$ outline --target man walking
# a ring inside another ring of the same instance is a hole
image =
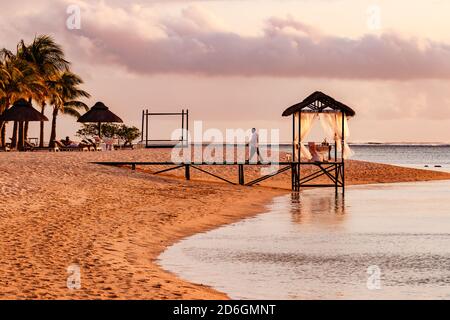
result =
[[[259,145],[259,136],[255,127],[254,129],[253,127],[252,132],[249,143],[250,153],[249,162],[254,162],[254,157],[256,153],[257,156],[257,161],[262,160],[262,158],[260,154]]]

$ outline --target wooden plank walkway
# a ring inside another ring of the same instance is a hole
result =
[[[267,163],[231,162],[204,162],[198,163],[194,162],[163,162],[165,161],[153,162],[125,161],[116,161],[114,162],[93,162],[93,164],[112,166],[130,166],[132,170],[136,170],[138,166],[170,166],[170,168],[165,168],[153,173],[155,175],[175,170],[184,168],[186,181],[191,179],[191,170],[196,170],[228,183],[235,185],[252,186],[290,170],[292,171],[292,187],[293,191],[300,191],[300,187],[336,187],[336,192],[338,187],[344,187],[342,162],[271,162]],[[201,166],[238,166],[238,183],[233,182],[225,178],[201,168]],[[245,166],[277,166],[282,167],[277,170],[269,174],[260,177],[250,182],[245,183]],[[319,170],[307,176],[300,178],[300,167],[305,165],[317,166]],[[307,184],[313,180],[325,174],[334,184]]]
[[[212,166],[216,165],[225,166],[248,165],[255,166],[285,165],[298,165],[300,162],[274,162],[264,163],[260,162],[256,163],[250,162],[252,163],[246,162],[232,162],[234,163],[226,162],[212,162],[214,163],[204,162],[198,163],[194,161],[190,162],[150,162],[128,161],[121,161],[117,162],[91,162],[94,164],[114,166],[133,165],[151,166],[154,165],[199,165]],[[330,164],[340,164],[340,162],[301,162],[300,165],[316,165],[320,164],[325,165]]]

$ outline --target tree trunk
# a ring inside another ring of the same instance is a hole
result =
[[[5,147],[6,145],[6,126],[7,122],[0,121],[0,139],[1,147]],[[5,99],[5,103],[3,107],[4,108],[0,108],[0,114],[3,114],[9,107],[9,96],[6,96]]]
[[[24,149],[24,122],[20,121],[22,122],[19,122],[19,130],[18,145],[18,149],[19,151],[23,151]]]
[[[17,135],[18,127],[18,123],[19,122],[15,121],[13,126],[13,130],[11,144],[11,148],[13,149],[17,148],[17,143],[18,133]]]
[[[44,123],[42,120],[40,123],[40,134],[39,143],[39,147],[42,148],[44,147]],[[41,106],[41,113],[43,116],[45,111],[45,107],[46,105],[44,101]]]
[[[24,123],[24,129],[23,129],[24,131],[23,136],[24,142],[28,141],[28,134],[29,122],[27,121],[25,122]],[[28,101],[32,106],[32,99],[33,98],[29,97]]]
[[[28,141],[28,135],[29,123],[27,120],[24,124],[24,141]]]
[[[53,110],[52,121],[51,134],[50,136],[49,145],[51,148],[55,147],[56,133],[56,123],[58,112],[58,110],[55,106]]]
[[[4,122],[0,122],[0,128],[1,126],[0,135],[1,136],[0,139],[1,147],[5,147],[6,145],[6,123]]]

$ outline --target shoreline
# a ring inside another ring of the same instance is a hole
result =
[[[291,193],[291,191],[276,188],[271,190],[270,191],[271,195],[264,195],[257,199],[257,203],[247,204],[240,204],[241,206],[239,210],[233,210],[229,208],[222,210],[220,219],[213,221],[209,221],[204,225],[198,225],[198,226],[188,230],[181,228],[179,236],[168,243],[164,247],[153,259],[153,263],[159,268],[165,272],[182,281],[195,285],[199,285],[202,289],[206,289],[209,294],[218,295],[214,297],[208,297],[207,300],[232,300],[226,293],[217,290],[207,285],[192,283],[180,277],[174,273],[163,268],[158,262],[160,255],[162,254],[172,246],[185,239],[200,233],[205,233],[209,231],[253,217],[264,213],[268,205],[276,198],[280,196],[286,195]],[[263,187],[253,187],[265,191],[269,189]],[[249,187],[239,187],[245,189]],[[183,298],[187,300],[191,298]]]
[[[280,196],[289,194],[293,191],[275,186],[274,190],[279,190],[280,194],[271,195],[266,199],[262,199],[258,205],[261,207],[261,211],[255,212],[250,212],[242,210],[242,214],[228,222],[220,223],[212,227],[208,226],[208,229],[203,229],[180,238],[167,245],[165,249],[161,251],[154,261],[161,269],[179,279],[186,281],[174,273],[164,269],[158,263],[159,256],[175,244],[198,233],[204,233],[248,218],[257,216],[264,213],[264,209],[276,198]],[[426,182],[441,180],[442,179],[429,179],[419,180],[403,179],[405,180],[393,182],[389,181],[383,182],[362,182],[352,181],[348,183],[348,186],[367,185],[374,185],[396,183]],[[428,169],[421,169],[404,167],[396,165],[377,163],[371,163],[372,165],[395,168],[416,170],[423,173],[433,172],[434,173],[443,173],[441,172],[435,171]],[[209,286],[200,285],[201,286],[224,295],[226,300],[232,300],[224,291],[223,293]],[[252,188],[266,188],[268,187],[255,186]],[[180,178],[179,174],[178,176],[170,176],[173,178]],[[443,180],[450,180],[450,174],[448,178]],[[141,170],[144,172],[149,172],[146,170]],[[311,188],[305,189],[310,191]],[[356,162],[362,162],[361,160]]]
[[[0,253],[4,257],[0,263],[0,298],[9,299],[228,299],[227,295],[207,286],[189,283],[162,269],[157,263],[158,256],[170,246],[184,238],[259,214],[273,198],[291,192],[279,187],[290,183],[290,178],[281,176],[260,187],[248,187],[234,186],[208,180],[198,181],[196,176],[189,182],[182,180],[183,172],[176,173],[172,176],[155,176],[142,171],[133,172],[128,169],[99,166],[88,163],[95,161],[129,161],[158,160],[167,156],[164,152],[156,151],[135,150],[106,153],[17,153],[3,154],[0,158],[0,192],[0,227],[3,237],[0,241]],[[433,171],[351,161],[348,166],[348,184],[421,181],[432,180],[450,180],[450,174]],[[82,289],[75,291],[67,290],[67,267],[74,263],[80,266],[82,274]],[[236,171],[231,167],[225,174],[236,179]],[[248,175],[259,173],[249,170]]]
[[[431,275],[411,275],[435,262],[429,274],[434,274],[433,283],[442,283],[442,275],[446,272],[444,263],[436,262],[438,258],[445,257],[446,251],[439,249],[445,242],[445,227],[449,221],[446,193],[450,180],[410,182],[350,186],[345,203],[341,197],[335,202],[334,191],[323,192],[319,189],[305,190],[302,205],[291,194],[274,198],[275,205],[253,218],[247,218],[238,223],[224,226],[204,234],[194,235],[171,247],[162,254],[160,264],[180,277],[196,283],[205,281],[215,289],[228,294],[231,299],[307,299],[386,299],[445,298],[446,293],[426,284]],[[376,293],[365,288],[367,267],[374,264],[382,266],[383,270],[390,270],[388,279],[383,282],[383,293]],[[338,277],[331,276],[321,280],[321,275],[337,265],[342,267]],[[411,201],[399,201],[410,197]],[[346,285],[342,286],[342,278]]]
[[[289,190],[278,188],[274,189],[282,191],[280,194],[272,195],[268,198],[262,201],[259,205],[262,211],[254,212],[243,211],[241,216],[232,219],[231,221],[218,224],[215,226],[210,226],[206,229],[202,229],[180,238],[167,245],[163,251],[161,251],[154,261],[154,262],[158,267],[172,275],[178,279],[185,281],[187,281],[176,274],[172,272],[165,269],[158,263],[159,257],[162,254],[172,246],[183,240],[196,235],[200,233],[205,233],[212,230],[244,220],[248,218],[255,217],[261,214],[265,214],[262,208],[265,208],[276,198],[280,196],[286,195],[292,192]],[[352,186],[365,185],[369,186],[372,185],[374,186],[382,184],[396,184],[420,182],[422,183],[426,182],[439,181],[440,179],[434,180],[419,180],[409,181],[387,182],[358,183],[349,183],[348,186]],[[232,300],[227,293],[217,290],[212,287],[206,285],[200,284],[194,282],[191,284],[199,285],[207,290],[211,290],[215,293],[223,294],[226,300]],[[388,165],[391,166],[402,168],[404,167],[393,165]],[[264,187],[256,186],[252,188],[266,188]],[[307,188],[306,190],[311,190],[314,188]],[[218,298],[212,298],[207,300],[213,300]],[[416,169],[421,170],[427,171],[426,169]],[[448,179],[442,179],[443,181]]]
[[[175,278],[184,282],[197,286],[206,291],[208,295],[207,300],[230,300],[230,297],[225,293],[217,290],[207,285],[192,283],[180,277],[174,273],[163,268],[158,262],[160,255],[170,248],[172,246],[185,239],[200,233],[204,233],[236,222],[262,214],[269,204],[277,197],[289,194],[290,191],[279,189],[270,190],[271,194],[262,196],[255,201],[258,203],[247,204],[243,203],[237,204],[241,206],[238,211],[230,208],[224,209],[218,212],[219,216],[214,222],[210,220],[204,224],[196,222],[197,226],[187,229],[185,227],[181,227],[176,238],[170,240],[165,244],[163,249],[153,258],[152,262],[163,271],[169,274]],[[184,297],[181,299],[200,299],[198,298]],[[264,187],[257,187],[255,188],[266,190]],[[247,187],[239,187],[244,189]]]

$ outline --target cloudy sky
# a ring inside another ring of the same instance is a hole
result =
[[[425,142],[450,142],[450,48],[449,21],[450,1],[362,0],[208,0],[199,1],[179,0],[144,1],[94,0],[22,0],[10,1],[0,0],[0,46],[13,50],[20,39],[31,42],[35,35],[50,34],[63,45],[75,71],[85,79],[85,89],[93,95],[89,105],[101,100],[130,124],[140,125],[140,113],[144,107],[156,111],[178,111],[185,107],[190,109],[193,120],[203,120],[205,128],[280,128],[282,141],[289,141],[291,121],[281,118],[283,110],[316,90],[320,90],[353,107],[358,115],[351,123],[352,141]],[[60,117],[57,136],[73,135],[78,126],[72,118]],[[178,123],[164,120],[151,125],[157,130],[155,138],[165,138]],[[67,28],[67,21],[71,22],[73,4],[80,8],[80,29]],[[36,135],[35,124],[31,135]],[[320,136],[316,129],[313,136]]]

